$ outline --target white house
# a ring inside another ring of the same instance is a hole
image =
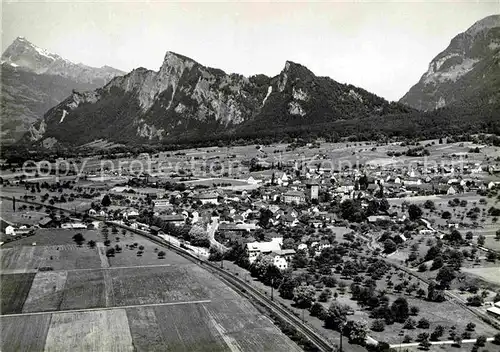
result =
[[[169,199],[155,199],[153,202],[154,207],[156,208],[165,207],[169,207],[170,205]]]
[[[295,254],[295,250],[291,249],[288,249],[284,250],[280,250],[274,251],[270,254],[273,258],[273,262],[274,266],[275,266],[281,270],[286,270],[288,267],[289,262],[290,262]]]
[[[308,244],[302,243],[298,245],[297,249],[300,250],[307,250],[308,246],[306,245]]]
[[[87,229],[87,225],[84,224],[79,222],[75,222],[73,223],[65,223],[61,224],[61,228],[68,229]]]
[[[282,270],[286,270],[288,267],[288,263],[285,258],[280,256],[281,255],[276,254],[274,254],[274,252],[270,255],[273,256],[273,265],[279,269]]]
[[[6,235],[16,236],[14,235],[16,235],[14,226],[10,225],[8,225],[4,230]]]
[[[450,186],[447,191],[446,194],[448,195],[452,195],[456,194],[456,191],[454,187],[452,186]]]

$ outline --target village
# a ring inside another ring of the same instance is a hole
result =
[[[98,233],[109,227],[144,231],[184,248],[202,258],[217,263],[277,300],[323,334],[336,340],[340,321],[348,324],[345,334],[351,344],[383,343],[413,351],[421,347],[459,350],[457,346],[482,347],[476,340],[485,338],[488,346],[499,339],[500,315],[500,233],[497,221],[500,214],[500,172],[498,147],[477,143],[422,141],[418,145],[361,143],[248,146],[183,150],[175,153],[141,154],[134,161],[139,172],[124,172],[117,164],[131,165],[130,156],[104,161],[97,156],[86,164],[81,174],[53,172],[47,175],[21,176],[21,166],[10,165],[2,171],[2,245],[12,246],[20,239],[36,238],[38,232],[61,231],[71,236],[92,231]],[[113,256],[120,246],[107,240],[106,255]],[[440,330],[450,329],[449,337]],[[460,325],[453,319],[461,315]],[[146,160],[151,167],[144,171]]]

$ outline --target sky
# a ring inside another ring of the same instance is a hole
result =
[[[167,51],[172,51],[189,57],[204,65],[248,76],[261,73],[271,76],[279,74],[288,60],[303,64],[317,75],[330,77],[342,83],[354,84],[389,100],[398,100],[418,81],[432,59],[447,47],[453,37],[486,16],[500,13],[500,0],[459,2],[455,1],[372,1],[292,2],[208,2],[122,1],[36,2],[2,0],[2,53],[17,36],[23,36],[34,44],[70,60],[97,67],[108,65],[127,71],[140,67],[158,70]]]

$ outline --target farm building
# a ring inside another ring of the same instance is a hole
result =
[[[493,316],[498,319],[500,319],[500,307],[495,306],[487,309],[487,313]]]
[[[169,199],[157,199],[153,201],[153,204],[155,208],[164,207],[170,207],[171,205],[169,201]]]
[[[277,237],[268,242],[253,242],[245,244],[245,252],[247,256],[250,263],[253,263],[260,254],[269,254],[274,251],[281,251],[281,246],[283,239],[282,237]]]
[[[169,224],[171,224],[175,226],[180,226],[184,224],[185,220],[183,215],[177,214],[173,214],[175,215],[160,215],[159,218],[165,222]]]

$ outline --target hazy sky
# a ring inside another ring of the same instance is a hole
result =
[[[312,3],[251,2],[245,3],[180,3],[152,1],[86,2],[45,2],[3,1],[2,6],[2,51],[18,36],[23,36],[35,44],[75,62],[80,62],[93,66],[109,65],[127,71],[140,66],[156,70],[160,67],[166,51],[173,51],[192,58],[202,64],[246,75],[262,73],[272,76],[276,75],[283,69],[286,59],[305,65],[317,75],[328,76],[340,82],[354,84],[391,100],[397,100],[415,83],[426,70],[431,59],[447,47],[453,37],[484,17],[500,13],[500,0],[464,2],[404,2],[399,1],[369,2],[352,1]]]

